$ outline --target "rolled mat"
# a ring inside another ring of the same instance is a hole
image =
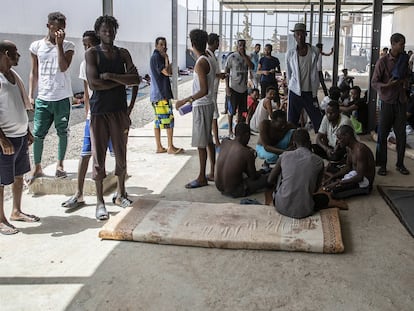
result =
[[[293,219],[279,214],[272,206],[262,205],[242,205],[231,203],[218,204],[180,201],[163,201],[143,199],[139,199],[132,205],[111,218],[104,226],[99,233],[99,237],[103,239],[123,240],[163,244],[236,249],[256,249],[313,252],[324,253],[339,253],[344,251],[339,218],[339,210],[335,208],[326,209],[304,219]]]

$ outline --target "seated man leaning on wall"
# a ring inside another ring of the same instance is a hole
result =
[[[309,133],[304,129],[296,129],[293,135],[293,143],[296,149],[291,151],[287,151],[281,154],[275,166],[272,170],[268,179],[268,183],[273,186],[274,191],[266,191],[265,198],[265,204],[269,205],[273,203],[277,211],[282,215],[294,218],[302,218],[310,216],[315,212],[321,209],[329,207],[329,198],[327,194],[321,193],[316,194],[321,185],[324,171],[324,166],[323,159],[315,154],[311,150],[311,143]]]
[[[216,164],[215,181],[216,187],[221,193],[235,198],[249,195],[263,189],[267,188],[267,179],[268,175],[260,171],[256,171],[255,162],[255,151],[247,145],[250,139],[250,126],[244,123],[237,123],[235,130],[235,140],[225,139],[222,141],[221,148]]]
[[[287,122],[286,112],[281,110],[275,110],[271,116],[271,120],[264,120],[260,123],[258,144],[256,146],[256,151],[259,158],[264,159],[264,165],[266,168],[270,164],[275,164],[279,156],[279,155],[292,146],[292,135],[295,129],[295,125]]]
[[[375,163],[373,154],[369,147],[362,143],[356,140],[354,130],[350,125],[343,125],[338,129],[337,134],[338,143],[347,149],[347,159],[346,166],[332,176],[324,182],[324,190],[331,192],[334,199],[341,199],[362,194],[368,194],[372,191],[375,174]]]

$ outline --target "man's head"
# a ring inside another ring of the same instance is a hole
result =
[[[215,33],[210,33],[208,36],[208,45],[209,47],[213,52],[218,49],[219,45],[219,35]]]
[[[244,55],[246,51],[246,40],[242,39],[239,39],[237,42],[237,52],[239,52],[239,53]]]
[[[343,75],[346,76],[348,75],[348,70],[349,69],[345,68],[343,70],[342,68]]]
[[[264,50],[265,57],[266,56],[271,56],[272,51],[272,47],[273,48],[271,44],[266,44]]]
[[[53,12],[49,14],[48,13],[48,18],[47,27],[49,30],[49,35],[52,39],[53,38],[55,37],[55,33],[59,30],[64,30],[66,27],[66,17],[60,12]]]
[[[261,44],[256,44],[254,50],[255,53],[259,53],[261,48]]]
[[[238,122],[235,128],[235,136],[236,140],[240,142],[242,145],[246,146],[248,143],[250,139],[250,126],[247,124],[243,122],[240,122],[239,124]]]
[[[284,126],[287,124],[287,119],[286,112],[282,110],[276,110],[272,112],[271,119],[272,123],[276,126],[275,127],[280,129],[285,127]]]
[[[393,56],[397,56],[403,52],[405,48],[405,45],[406,41],[405,36],[399,33],[395,33],[391,36],[390,40],[391,44],[391,53]]]
[[[351,101],[354,101],[360,99],[361,93],[361,88],[358,86],[353,86],[350,90],[350,97]]]
[[[309,134],[307,130],[305,129],[299,128],[301,129],[296,129],[293,134],[293,142],[296,147],[305,147],[309,149],[311,148],[311,142]]]
[[[0,66],[2,67],[9,68],[13,66],[17,66],[20,56],[20,54],[18,53],[16,45],[13,42],[6,40],[2,41],[0,41]]]
[[[354,141],[355,141],[355,134],[354,130],[351,126],[347,125],[342,125],[338,130],[336,134],[337,138],[337,143],[343,148],[349,146],[350,143]]]
[[[332,86],[329,90],[329,98],[332,100],[338,101],[340,98],[341,94],[341,90],[336,86]]]
[[[189,35],[190,39],[193,49],[197,50],[198,52],[203,53],[206,49],[207,42],[208,40],[208,36],[207,32],[201,29],[195,29],[191,30]]]
[[[258,99],[260,95],[260,93],[259,89],[255,88],[254,87],[251,91],[250,96],[255,99]]]
[[[97,36],[95,32],[96,31],[90,30],[83,32],[82,40],[85,50],[89,49],[89,48],[100,44],[100,40]]]
[[[323,44],[321,43],[317,43],[316,46],[319,50],[319,52],[322,52],[323,50]]]
[[[106,44],[110,44],[112,45],[116,35],[119,25],[117,21],[113,16],[105,15],[97,18],[96,23],[95,21],[94,29],[101,42]]]
[[[266,98],[272,100],[274,99],[275,91],[276,93],[276,88],[274,86],[270,86],[266,88]]]
[[[305,44],[306,37],[307,33],[306,26],[304,23],[296,23],[293,30],[290,31],[294,32],[294,37],[298,45],[302,45]]]
[[[163,53],[167,51],[167,42],[165,37],[157,37],[155,41],[155,47],[158,51]]]
[[[331,100],[328,104],[326,110],[326,116],[329,122],[334,123],[336,123],[339,119],[340,115],[340,111],[339,104],[337,101]]]

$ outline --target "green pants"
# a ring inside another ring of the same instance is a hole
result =
[[[68,137],[68,128],[71,105],[69,98],[66,98],[58,101],[44,101],[37,98],[35,102],[34,125],[33,133],[34,139],[33,147],[34,159],[34,164],[40,164],[42,156],[44,140],[53,122],[54,122],[58,138],[58,153],[57,157],[59,161],[63,160],[66,153]]]

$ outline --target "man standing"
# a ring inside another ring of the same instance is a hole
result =
[[[404,159],[406,144],[406,132],[405,127],[406,123],[407,99],[408,64],[397,67],[404,68],[404,72],[399,73],[400,78],[396,78],[392,76],[393,70],[397,65],[405,47],[405,38],[401,33],[396,33],[391,36],[391,50],[377,61],[372,79],[372,87],[378,91],[381,102],[376,155],[376,165],[379,166],[378,174],[384,176],[387,174],[387,137],[392,127],[396,137],[397,161],[396,168],[402,175],[407,175],[410,173],[404,165]]]
[[[118,27],[118,22],[114,17],[106,15],[98,18],[95,23],[94,29],[102,43],[87,50],[85,54],[87,79],[90,87],[94,92],[90,100],[91,119],[90,123],[93,163],[93,177],[95,181],[97,197],[96,212],[96,218],[101,221],[109,218],[103,198],[103,180],[106,176],[105,164],[106,152],[109,140],[111,137],[116,160],[115,174],[118,178],[117,193],[114,203],[122,207],[128,207],[132,202],[127,196],[125,189],[126,163],[126,148],[130,122],[127,105],[125,85],[138,85],[140,80],[137,69],[133,63],[128,50],[114,46],[115,37]]]
[[[31,44],[29,49],[31,53],[31,67],[29,89],[29,99],[35,108],[33,133],[34,137],[33,151],[34,155],[34,167],[30,175],[27,180],[30,183],[34,179],[43,175],[41,164],[44,140],[49,130],[52,123],[54,122],[58,138],[58,147],[57,162],[55,178],[63,178],[67,176],[64,170],[63,163],[66,153],[68,137],[68,126],[71,107],[70,99],[73,95],[70,77],[68,70],[71,63],[74,52],[74,45],[72,42],[65,40],[66,17],[61,12],[53,12],[48,15],[48,24],[47,22],[48,33],[46,37]],[[34,103],[35,91],[37,87],[37,97]]]
[[[319,78],[317,68],[318,57],[319,53],[317,48],[310,45],[305,42],[306,36],[306,25],[302,23],[297,23],[292,31],[294,32],[294,37],[297,43],[296,47],[288,51],[286,56],[288,87],[289,91],[288,98],[288,121],[298,126],[301,113],[304,108],[312,121],[315,133],[317,133],[322,119],[322,115],[316,98],[319,85]]]
[[[172,74],[172,70],[167,51],[167,45],[166,38],[162,37],[158,37],[155,41],[155,49],[151,57],[150,62],[151,85],[150,96],[155,115],[154,126],[154,132],[157,148],[156,153],[161,153],[178,154],[184,151],[182,148],[176,148],[173,144],[173,136],[174,120],[173,109],[171,101],[173,97],[170,81],[170,77]],[[161,139],[161,129],[167,129],[168,149],[166,149],[162,146]]]
[[[264,56],[260,59],[257,72],[260,76],[261,98],[265,98],[267,89],[270,85],[276,89],[275,96],[275,100],[279,105],[280,101],[278,90],[278,83],[275,74],[281,72],[279,59],[271,55],[272,51],[272,44],[266,44],[264,50]]]
[[[257,73],[258,69],[259,61],[259,55],[261,47],[261,44],[256,44],[254,50],[250,55],[250,58],[253,65],[253,67],[251,71],[252,73],[254,88],[258,88],[259,86],[260,75]]]
[[[13,207],[10,220],[14,221],[35,222],[40,220],[37,216],[25,214],[21,210],[21,203],[23,184],[23,174],[27,173],[30,169],[30,164],[28,152],[28,144],[33,143],[33,137],[28,128],[28,119],[25,105],[30,103],[24,89],[22,80],[11,67],[17,65],[20,57],[15,44],[9,41],[1,41],[0,44],[0,233],[7,235],[15,234],[19,232],[16,228],[7,221],[4,212],[4,186],[12,184],[13,202]]]
[[[235,128],[235,139],[233,140],[227,139],[223,140],[221,149],[217,160],[216,177],[215,183],[217,188],[221,193],[235,198],[247,196],[267,187],[267,180],[268,174],[263,174],[259,171],[256,171],[255,162],[255,153],[253,149],[248,146],[250,135],[250,129],[248,125],[244,123],[238,123]]]
[[[228,75],[226,77],[226,94],[230,99],[231,111],[228,111],[228,121],[229,135],[233,137],[233,116],[237,113],[237,121],[241,122],[243,112],[247,112],[247,92],[248,72],[254,67],[250,59],[246,54],[246,41],[242,39],[239,39],[237,45],[237,51],[228,56],[225,70]]]
[[[197,59],[194,69],[193,94],[190,97],[177,101],[176,106],[177,110],[186,103],[192,104],[193,121],[192,134],[192,146],[198,148],[199,162],[200,168],[199,173],[196,179],[185,185],[187,189],[197,188],[207,186],[208,182],[206,174],[207,147],[212,168],[214,172],[215,158],[214,146],[211,131],[214,110],[213,97],[213,87],[216,74],[213,67],[205,54],[206,47],[208,39],[208,34],[204,30],[198,29],[193,29],[189,35],[191,42],[193,51]]]

